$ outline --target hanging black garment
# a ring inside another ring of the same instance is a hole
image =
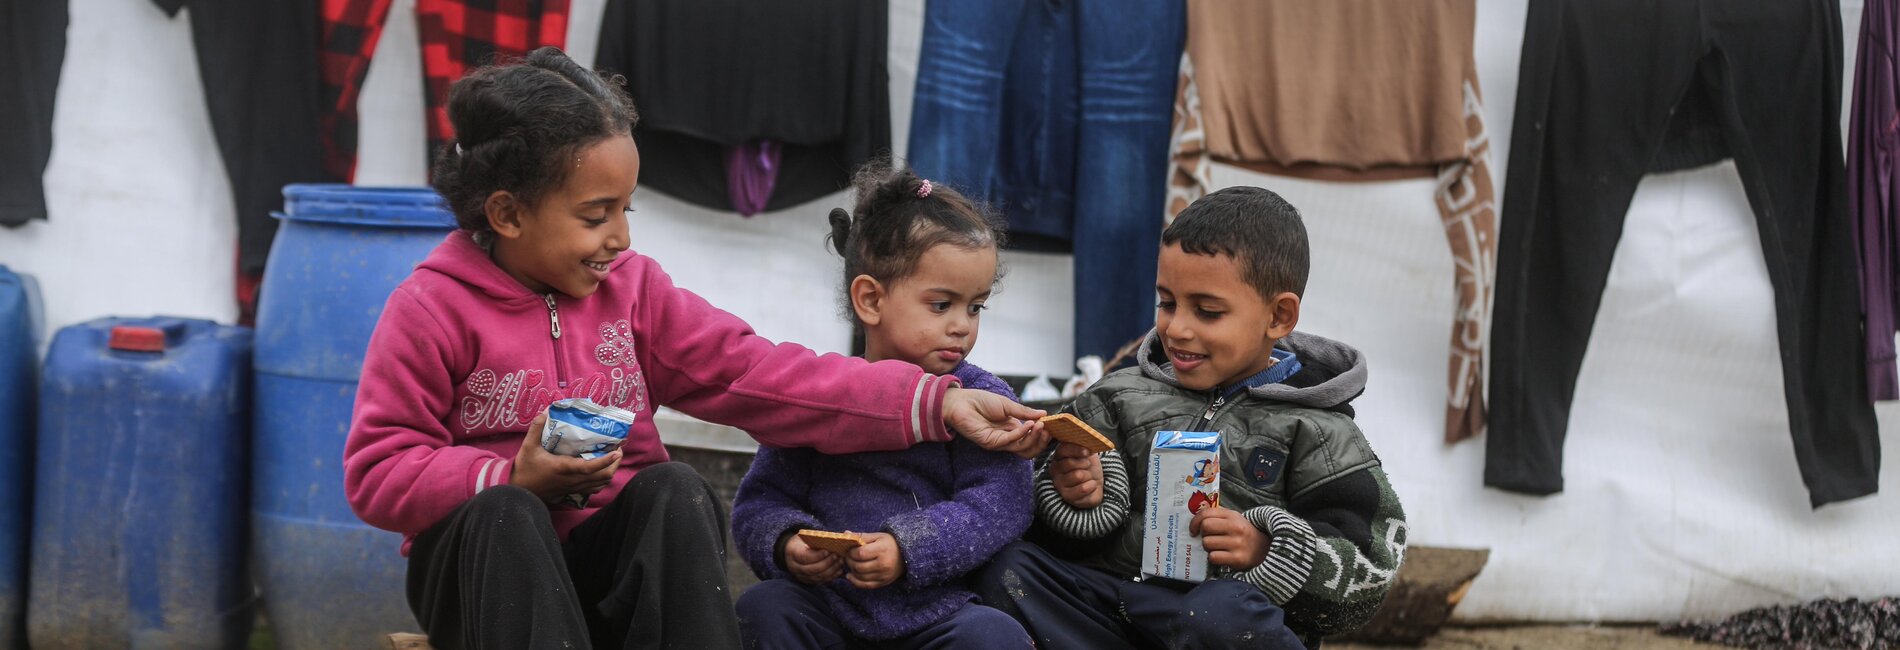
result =
[[[1562,490],[1562,447],[1577,378],[1627,210],[1640,179],[1647,173],[1685,169],[1733,157],[1755,217],[1774,294],[1780,356],[1795,457],[1814,507],[1876,492],[1880,442],[1864,374],[1857,271],[1841,147],[1842,29],[1837,0],[1533,0],[1529,9],[1511,154],[1500,226],[1492,342],[1491,405],[1485,485],[1543,495]]]
[[[0,0],[0,71],[0,140],[0,225],[16,227],[35,219],[46,220],[47,214],[42,178],[51,153],[54,98],[66,47],[66,32],[69,20],[67,0]]]
[[[170,14],[187,8],[211,125],[231,184],[239,231],[238,262],[240,273],[254,275],[262,271],[278,224],[269,214],[283,205],[282,188],[289,183],[338,182],[322,170],[319,134],[318,39],[320,22],[318,0],[154,0]]]
[[[611,0],[604,14],[596,67],[626,76],[641,119],[635,133],[643,162],[641,184],[695,204],[719,210],[732,209],[727,150],[764,139],[781,143],[779,173],[765,209],[777,211],[845,189],[858,166],[888,152],[891,146],[887,60],[888,5],[878,0],[818,0],[786,3],[733,0]]]

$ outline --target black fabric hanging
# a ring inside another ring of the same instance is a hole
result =
[[[1881,442],[1866,388],[1854,248],[1841,148],[1842,27],[1837,0],[1532,0],[1528,14],[1511,155],[1502,211],[1492,338],[1491,406],[1485,484],[1514,492],[1548,494],[1562,490],[1562,451],[1575,385],[1630,201],[1643,175],[1704,165],[1732,156],[1755,215],[1774,301],[1794,456],[1814,507],[1876,492]]]
[[[318,52],[319,8],[316,0],[153,0],[171,15],[188,8],[202,83],[215,137],[231,184],[239,231],[238,264],[241,274],[254,275],[262,271],[278,224],[269,214],[282,206],[282,187],[289,183],[336,182],[322,170],[319,135]]]
[[[641,184],[688,202],[719,210],[731,209],[726,155],[731,148],[762,140],[781,142],[780,172],[766,208],[775,211],[843,190],[858,166],[891,150],[887,57],[888,5],[877,0],[820,0],[790,3],[763,3],[738,0],[617,0],[607,3],[595,66],[625,76],[641,117],[635,135],[643,159]]]
[[[48,218],[42,178],[51,154],[54,98],[63,62],[69,16],[67,0],[0,0],[0,72],[0,118],[0,174],[0,225],[18,227],[30,221]]]

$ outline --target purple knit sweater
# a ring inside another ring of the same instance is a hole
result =
[[[901,550],[906,572],[897,582],[875,590],[856,589],[842,577],[826,585],[805,587],[819,590],[836,619],[860,639],[883,640],[909,635],[953,613],[976,598],[964,585],[963,576],[987,562],[998,549],[1023,535],[1032,517],[1031,463],[1012,454],[986,451],[959,436],[949,443],[922,443],[903,451],[826,456],[809,449],[760,448],[735,498],[731,524],[737,547],[760,579],[793,579],[777,561],[777,544],[785,532],[801,528],[893,534]],[[1006,384],[977,366],[963,362],[953,372],[965,388],[986,390],[1016,399]]]

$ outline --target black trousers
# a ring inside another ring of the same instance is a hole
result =
[[[408,575],[408,600],[420,624],[436,648],[740,648],[738,626],[725,576],[726,512],[709,485],[684,463],[664,463],[641,470],[616,499],[573,530],[567,542],[560,542],[549,520],[547,506],[529,492],[509,485],[486,489],[414,541]]]
[[[169,14],[187,7],[191,20],[195,50],[211,122],[232,190],[238,227],[238,269],[241,274],[261,273],[278,225],[270,213],[283,205],[282,188],[290,183],[339,182],[323,171],[320,144],[319,49],[320,10],[317,0],[155,0]]]
[[[1642,175],[1734,159],[1754,212],[1774,293],[1780,357],[1796,460],[1814,506],[1870,494],[1877,489],[1878,435],[1865,388],[1856,269],[1841,150],[1842,42],[1838,0],[1532,0],[1529,11],[1498,251],[1486,484],[1516,492],[1547,494],[1562,490],[1562,447],[1575,384],[1627,209]]]
[[[55,93],[63,62],[69,16],[67,0],[0,0],[0,225],[16,227],[33,220],[46,220],[47,212],[42,178],[52,151],[52,127]]]

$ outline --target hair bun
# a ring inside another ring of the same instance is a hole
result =
[[[833,208],[828,215],[828,219],[831,229],[828,239],[831,243],[834,250],[842,255],[846,255],[852,222],[852,217],[847,211],[841,208]]]

